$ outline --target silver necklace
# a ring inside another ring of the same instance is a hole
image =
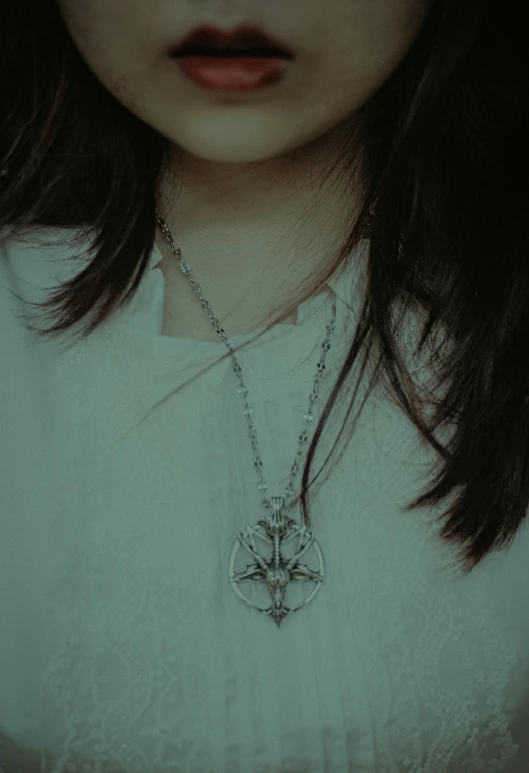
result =
[[[229,581],[237,596],[250,606],[272,618],[279,627],[284,618],[307,605],[314,597],[324,581],[324,565],[322,552],[311,530],[284,514],[285,498],[294,495],[293,484],[299,468],[299,462],[309,435],[305,426],[299,437],[298,449],[291,471],[290,480],[284,496],[265,497],[262,504],[272,513],[257,521],[256,526],[249,526],[239,533],[234,543],[229,560]],[[197,282],[192,278],[190,281],[215,329],[226,345],[233,360],[233,368],[239,383],[239,393],[245,401],[244,412],[249,421],[251,444],[256,453],[254,465],[260,477],[257,487],[263,494],[268,487],[262,475],[263,464],[260,456],[256,430],[252,418],[253,412],[252,407],[246,400],[248,389],[243,381],[241,368],[218,320],[214,315]],[[330,348],[330,336],[335,331],[336,305],[334,301],[332,320],[326,324],[327,335],[323,344],[307,412],[302,419],[307,427],[313,420],[312,406],[318,400],[318,386],[323,374],[327,352]],[[239,584],[245,580],[260,584],[265,583],[272,603],[265,607],[260,607],[242,593]],[[314,588],[301,604],[294,607],[285,606],[285,596],[289,582],[314,582]],[[181,258],[181,250],[175,243],[167,226],[156,208],[156,220],[174,255],[180,260],[182,272],[189,277],[192,268]],[[235,571],[235,559],[240,548],[250,553],[252,561],[244,570]],[[300,559],[312,545],[320,563],[317,570],[312,570]],[[297,540],[293,556],[287,559],[281,552],[282,545],[292,540]],[[257,551],[257,538],[272,546],[268,555],[262,556]]]

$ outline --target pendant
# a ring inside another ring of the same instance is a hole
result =
[[[285,617],[307,605],[314,597],[324,581],[324,566],[322,552],[311,531],[303,524],[297,524],[295,520],[282,514],[285,502],[283,497],[272,497],[268,499],[272,509],[272,514],[258,521],[257,526],[245,528],[238,536],[233,546],[229,562],[230,582],[236,594],[244,601],[258,610],[270,616],[279,627]],[[265,582],[272,604],[262,608],[243,595],[237,584],[246,580],[261,584]],[[284,603],[288,584],[292,582],[306,582],[311,581],[315,583],[315,587],[307,598],[296,607],[287,607]],[[318,571],[313,571],[300,561],[301,557],[312,545],[319,559]],[[234,570],[236,556],[241,547],[247,550],[254,560],[239,572]],[[265,558],[258,554],[256,544],[256,537],[273,546],[271,551]],[[294,553],[290,558],[286,558],[281,551],[282,546],[296,537],[298,541]],[[265,533],[258,533],[261,527]]]

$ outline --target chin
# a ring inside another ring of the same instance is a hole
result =
[[[179,148],[190,155],[206,161],[220,163],[251,163],[263,161],[282,156],[294,149],[300,144],[299,136],[291,129],[287,132],[282,131],[277,120],[271,119],[269,113],[267,117],[234,115],[219,115],[214,111],[210,111],[184,124],[181,120],[178,126],[167,126],[163,133]]]

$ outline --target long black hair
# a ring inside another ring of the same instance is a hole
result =
[[[512,541],[525,516],[529,498],[529,244],[528,229],[528,72],[521,3],[507,6],[497,0],[435,0],[411,49],[390,77],[351,119],[345,156],[351,168],[360,158],[364,187],[361,209],[336,260],[318,280],[323,284],[370,228],[365,297],[354,339],[311,442],[303,474],[301,500],[307,525],[310,468],[321,432],[360,352],[364,357],[348,418],[370,356],[377,354],[374,375],[357,416],[380,375],[389,386],[389,393],[440,456],[432,486],[403,510],[438,504],[454,491],[457,495],[442,514],[441,538],[463,546],[459,565],[468,573],[490,552]],[[21,0],[3,4],[0,14],[0,227],[5,239],[26,227],[70,229],[69,244],[90,244],[91,261],[83,271],[57,289],[40,307],[54,310],[53,325],[37,333],[54,338],[80,323],[83,338],[133,296],[147,270],[156,232],[156,202],[163,174],[169,162],[169,141],[124,108],[98,81],[74,46],[54,0]],[[398,348],[398,331],[404,316],[411,312],[421,324],[417,355],[430,350],[428,362],[438,376],[427,420],[422,399]],[[448,443],[441,444],[434,433],[443,425],[456,427]],[[282,319],[304,299],[300,295],[269,326]]]

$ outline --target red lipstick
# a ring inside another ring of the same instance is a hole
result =
[[[201,27],[186,36],[182,42],[173,52],[182,73],[195,84],[209,90],[233,92],[252,91],[276,84],[284,77],[294,57],[292,52],[281,43],[273,39],[259,28],[251,25],[243,25],[232,31],[224,31],[211,26]]]
[[[206,25],[195,29],[185,37],[173,52],[175,55],[179,55],[192,48],[201,47],[225,49],[244,46],[274,50],[287,59],[293,59],[293,53],[282,43],[274,39],[256,25],[241,25],[234,29],[226,31],[210,25]]]

